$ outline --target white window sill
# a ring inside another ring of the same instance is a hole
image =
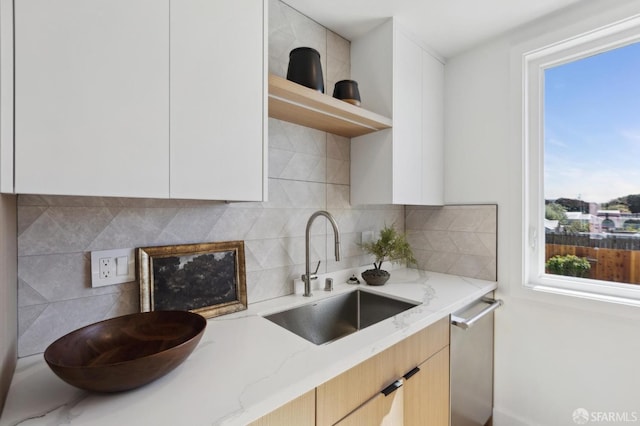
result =
[[[561,295],[610,303],[627,305],[640,307],[640,285],[615,283],[606,281],[590,280],[582,278],[561,277],[546,274],[538,278],[538,282],[528,282],[524,284],[524,287],[534,291]]]

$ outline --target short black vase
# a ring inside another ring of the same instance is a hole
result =
[[[299,47],[294,49],[290,52],[288,69],[287,74],[287,79],[304,86],[318,91],[324,94],[324,84],[320,56],[319,52],[312,48],[308,47]]]
[[[363,279],[370,285],[375,286],[379,286],[383,285],[388,281],[390,277],[390,273],[388,271],[379,269],[370,269],[365,271],[361,274]]]
[[[360,106],[361,100],[357,82],[353,80],[342,80],[335,83],[333,97],[339,99],[357,106]]]

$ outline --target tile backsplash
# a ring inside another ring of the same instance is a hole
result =
[[[408,240],[414,249],[419,269],[496,281],[497,277],[497,205],[451,205],[440,207],[427,207],[407,206],[405,223]]]
[[[349,198],[350,139],[276,120],[269,119],[269,202],[227,203],[216,201],[201,201],[24,195],[18,196],[18,351],[20,357],[41,352],[55,339],[79,327],[101,320],[139,310],[139,292],[137,282],[94,288],[90,284],[90,252],[95,250],[235,240],[245,240],[248,301],[252,303],[293,293],[293,280],[304,272],[304,237],[307,220],[315,210],[325,209],[335,216],[341,230],[342,261],[333,260],[333,234],[326,220],[315,220],[312,230],[311,261],[322,260],[320,273],[366,265],[373,260],[358,247],[361,232],[371,230],[377,233],[386,224],[394,224],[400,229],[406,229],[419,261],[419,268],[495,280],[495,238],[496,206],[405,207],[401,206],[351,206]],[[285,77],[289,51],[298,46],[313,46],[321,55],[327,93],[331,93],[335,81],[350,78],[349,42],[277,0],[269,0],[269,71]]]

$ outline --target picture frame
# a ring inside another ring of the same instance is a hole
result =
[[[200,314],[206,318],[210,318],[247,309],[246,273],[245,264],[244,241],[230,241],[137,248],[138,278],[140,286],[140,306],[142,312],[161,310],[186,310]]]

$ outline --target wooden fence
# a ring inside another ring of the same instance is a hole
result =
[[[555,255],[562,255],[571,254],[589,259],[591,266],[588,278],[607,281],[636,284],[640,284],[640,238],[607,238],[599,240],[591,239],[586,236],[558,235],[546,234],[546,260]]]

